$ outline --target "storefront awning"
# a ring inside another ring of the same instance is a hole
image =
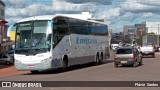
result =
[[[8,22],[4,20],[0,20],[0,23],[8,23]]]

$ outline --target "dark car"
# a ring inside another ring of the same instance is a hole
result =
[[[139,52],[137,48],[128,47],[126,48],[118,48],[116,52],[115,51],[114,62],[114,66],[117,67],[120,65],[127,65],[125,64],[129,65],[133,65],[131,66],[135,67],[139,65],[142,65],[142,56],[140,52]]]

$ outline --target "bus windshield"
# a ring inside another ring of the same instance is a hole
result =
[[[37,53],[36,54],[46,51],[50,50],[51,44],[51,21],[31,21],[33,22],[29,21],[31,22],[25,22],[19,23],[17,24],[16,37],[16,42],[15,49],[19,51],[16,53],[23,53],[28,52],[25,50],[39,50],[35,52]]]

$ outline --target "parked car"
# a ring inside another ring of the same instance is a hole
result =
[[[153,57],[155,57],[155,47],[152,45],[144,45],[140,48],[142,56],[147,55],[147,56],[150,55]]]
[[[13,61],[14,63],[14,50],[11,50],[6,53],[9,57],[10,55],[10,57]]]
[[[117,67],[120,65],[127,65],[125,64],[129,65],[133,65],[131,66],[135,67],[139,65],[142,65],[142,56],[140,52],[139,52],[137,48],[127,47],[123,47],[125,48],[121,48],[117,49],[116,53],[115,51],[114,62],[114,66]]]
[[[13,64],[13,60],[11,59],[9,55],[1,54],[0,55],[0,63],[7,64]]]
[[[159,52],[159,46],[158,45],[154,45],[155,51],[155,52]]]

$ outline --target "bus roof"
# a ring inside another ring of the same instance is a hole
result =
[[[18,23],[27,21],[40,20],[52,20],[55,15],[44,15],[40,16],[35,16],[26,18],[19,21],[18,22]]]
[[[63,17],[76,19],[85,21],[88,22],[86,21],[91,22],[102,24],[103,24],[107,25],[103,22],[101,22],[93,20],[89,20],[77,18],[67,15],[59,14],[55,15],[47,15],[35,16],[26,18],[19,21],[18,22],[18,23],[23,22],[37,20],[52,20],[54,18],[59,17]]]

